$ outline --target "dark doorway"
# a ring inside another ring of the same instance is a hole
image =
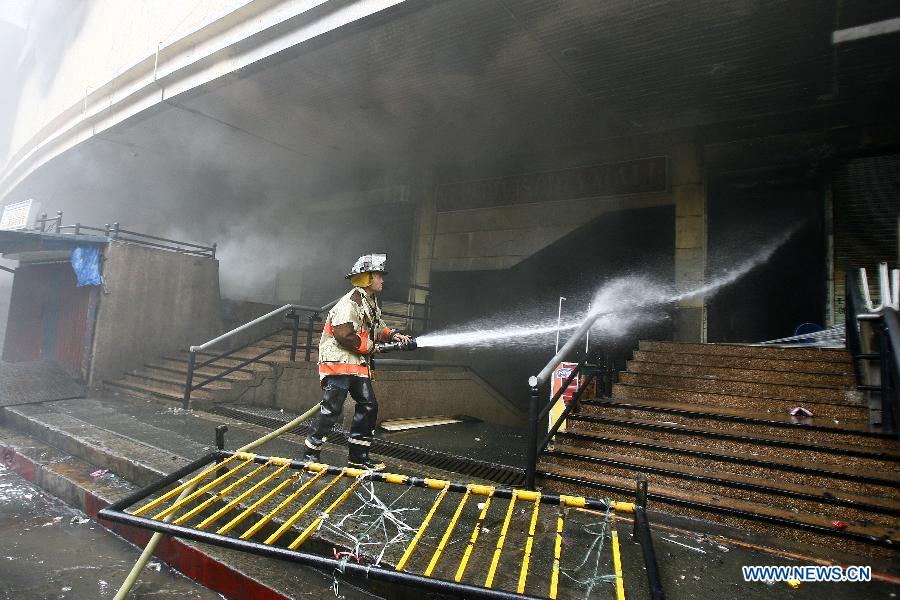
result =
[[[672,284],[674,277],[674,207],[666,206],[615,212],[599,217],[511,268],[501,271],[433,272],[431,291],[433,330],[456,326],[493,317],[500,323],[527,326],[527,321],[516,322],[516,315],[539,315],[543,318],[555,318],[560,296],[567,297],[562,311],[583,310],[599,287],[613,278],[628,274],[646,274],[665,284]],[[526,397],[526,379],[545,365],[554,353],[554,341],[549,339],[547,345],[511,352],[500,347],[477,349],[456,348],[442,351],[441,356],[471,364],[503,394],[521,405]],[[635,331],[631,337],[607,343],[609,351],[614,354],[622,347],[630,351],[636,337],[671,339],[671,324],[667,322]]]
[[[708,299],[707,337],[710,342],[756,342],[790,336],[800,324],[809,322],[824,326],[826,289],[823,194],[820,175],[816,171],[779,168],[720,174],[709,181],[708,196],[708,252],[707,281],[753,255],[785,231],[796,228],[795,232],[766,262]]]

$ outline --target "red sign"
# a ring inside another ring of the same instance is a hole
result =
[[[572,399],[577,391],[579,386],[579,376],[575,376],[563,392],[559,399],[551,409],[549,417],[548,430],[551,429],[568,404]],[[554,370],[551,380],[550,397],[552,399],[565,383],[574,370],[578,367],[578,363],[564,362],[558,365]],[[560,426],[560,431],[566,431],[566,424],[565,422]]]

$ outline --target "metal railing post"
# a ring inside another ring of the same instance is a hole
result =
[[[305,361],[310,363],[311,359],[311,353],[314,330],[314,325],[318,318],[318,313],[312,313],[308,318],[307,334],[305,354]]]
[[[182,407],[185,411],[190,409],[191,395],[193,384],[194,368],[195,370],[196,353],[190,350],[189,355],[183,399]]]
[[[893,387],[892,375],[893,351],[887,322],[884,314],[881,319],[880,338],[880,388],[882,415],[882,425],[890,432],[898,433],[899,428],[897,423],[894,402],[895,391]]]
[[[646,476],[642,473],[638,473],[636,480],[636,486],[635,505],[642,510],[646,509],[647,495],[647,481]],[[637,540],[638,539],[639,531],[639,524],[637,519],[634,519],[634,525],[633,534]]]
[[[299,323],[299,315],[293,308],[287,313],[287,318],[292,321],[292,336],[290,358],[291,363],[296,362],[296,357]]]
[[[531,384],[530,389],[529,414],[527,444],[526,485],[527,490],[535,490],[535,477],[537,457],[538,405],[539,387]]]

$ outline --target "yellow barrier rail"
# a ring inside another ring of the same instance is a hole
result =
[[[127,515],[182,534],[193,532],[204,540],[231,546],[254,542],[246,548],[259,553],[261,547],[271,547],[273,553],[296,551],[321,530],[344,504],[365,506],[365,494],[375,495],[368,483],[412,487],[437,491],[426,514],[415,529],[410,523],[402,556],[384,559],[394,563],[392,570],[402,576],[433,578],[449,570],[451,579],[438,580],[462,588],[484,590],[477,595],[496,593],[498,598],[521,597],[529,589],[540,590],[537,597],[556,599],[561,592],[560,572],[564,571],[563,540],[567,510],[586,509],[613,515],[611,531],[612,562],[615,573],[615,593],[617,600],[625,599],[623,570],[614,513],[634,513],[633,503],[501,488],[489,485],[335,467],[316,463],[302,463],[285,458],[258,456],[247,452],[217,453],[219,460],[185,481],[167,481],[139,499],[143,504]],[[477,546],[489,516],[499,500],[508,500],[499,532],[491,534],[492,547]],[[455,570],[444,560],[454,534],[461,526],[470,531],[466,546],[452,553],[460,557]],[[551,565],[549,548],[541,549],[537,540],[538,524],[553,518],[540,529],[553,536]],[[426,546],[428,561],[420,576],[409,572],[420,550]],[[444,509],[447,497],[459,493],[458,501]],[[483,499],[476,510],[470,500],[474,497]],[[440,522],[440,533],[425,537]],[[555,511],[541,511],[542,504],[556,507]],[[253,522],[239,535],[239,526]],[[521,555],[506,547],[522,548]],[[485,570],[480,574],[475,572],[474,564]],[[436,545],[425,540],[436,539]]]

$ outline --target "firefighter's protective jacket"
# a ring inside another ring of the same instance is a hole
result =
[[[383,320],[380,307],[375,299],[371,297],[361,288],[356,287],[338,301],[327,315],[319,346],[319,373],[321,378],[331,375],[350,375],[369,377],[369,356],[373,353],[375,340],[382,341],[389,341],[396,330],[388,327]],[[352,333],[346,325],[352,325]]]

